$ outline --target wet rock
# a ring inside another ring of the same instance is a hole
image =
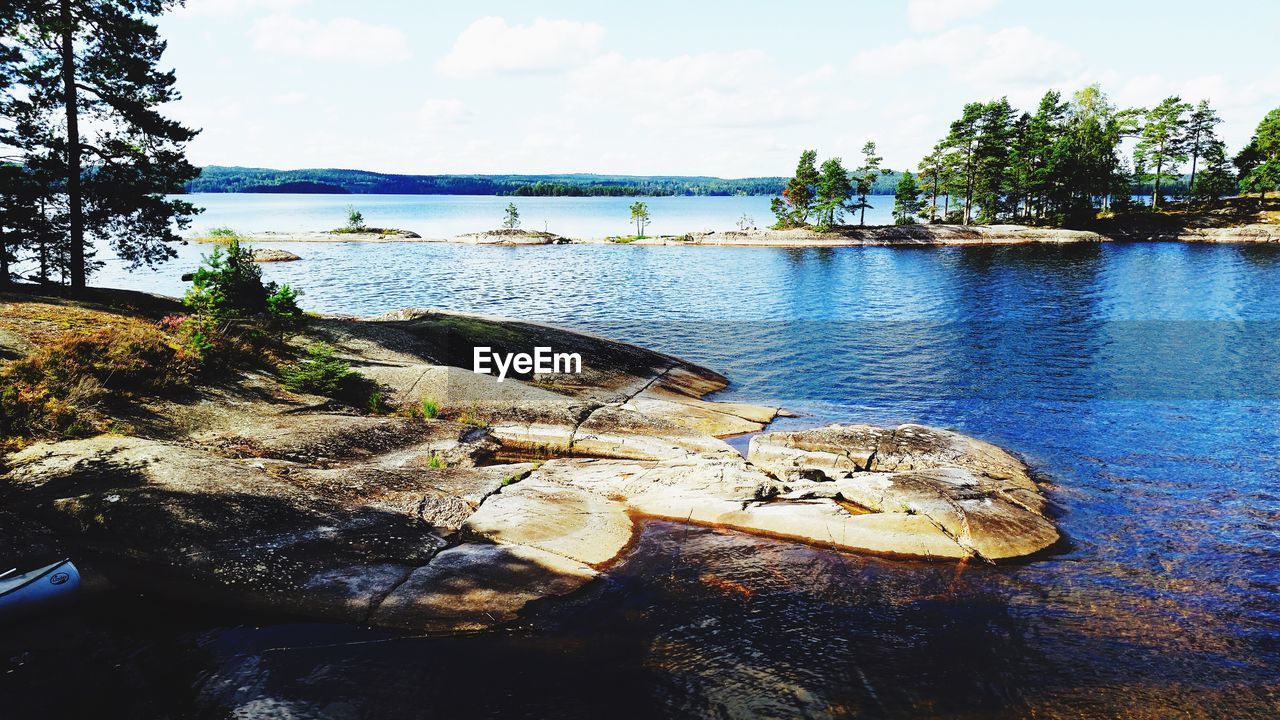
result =
[[[416,570],[383,600],[370,618],[375,624],[417,631],[472,631],[490,628],[512,621],[528,603],[542,598],[565,595],[580,588],[597,576],[597,572],[586,565],[549,552],[526,546],[468,543],[443,551],[429,564]]]

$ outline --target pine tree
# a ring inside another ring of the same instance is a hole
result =
[[[815,150],[804,150],[800,156],[795,174],[787,183],[780,198],[775,198],[770,205],[776,217],[775,227],[782,228],[808,224],[815,188],[820,178],[816,163],[817,154]]]
[[[1012,117],[1013,111],[1006,98],[983,105],[977,124],[977,137],[974,145],[972,169],[972,196],[979,209],[978,220],[983,223],[994,223],[1007,211],[1006,200],[1011,158],[1010,149],[1013,139]]]
[[[964,107],[961,117],[952,123],[949,134],[944,142],[947,148],[946,162],[954,169],[953,182],[955,190],[963,200],[961,223],[967,225],[971,221],[976,172],[975,156],[979,134],[979,124],[985,108],[982,103],[969,103]]]
[[[896,188],[895,201],[893,216],[897,225],[909,225],[916,224],[916,219],[921,211],[920,189],[917,185],[916,178],[911,172],[907,171],[902,176]]]
[[[1135,165],[1141,177],[1152,182],[1152,209],[1158,209],[1161,198],[1161,184],[1164,179],[1176,177],[1179,165],[1187,160],[1187,122],[1186,115],[1192,107],[1176,96],[1171,96],[1146,113],[1140,130],[1138,142],[1135,148]]]
[[[1242,192],[1256,192],[1260,194],[1260,201],[1265,202],[1266,193],[1280,187],[1280,107],[1269,112],[1260,123],[1249,143],[1236,157],[1235,163],[1239,171],[1239,187]]]
[[[926,215],[930,223],[937,222],[939,212],[938,199],[942,189],[943,163],[941,146],[935,146],[929,155],[922,159],[918,167],[919,177],[923,183],[929,198],[928,204],[922,208],[921,213]]]
[[[881,175],[885,175],[891,172],[880,168],[884,158],[877,155],[877,147],[875,141],[867,141],[862,148],[863,164],[855,172],[856,192],[859,200],[852,207],[860,212],[859,225],[865,225],[865,209],[874,207],[866,201],[875,182]]]
[[[819,226],[828,229],[840,221],[847,202],[853,191],[853,186],[840,157],[828,159],[822,163],[820,175],[817,183],[816,204]]]
[[[1193,195],[1197,176],[1197,168],[1199,160],[1203,157],[1207,158],[1207,151],[1218,141],[1215,128],[1222,121],[1206,100],[1202,100],[1191,112],[1186,127],[1186,144],[1191,163],[1188,189]]]
[[[1225,145],[1221,140],[1214,138],[1201,148],[1200,153],[1204,161],[1203,169],[1189,183],[1189,195],[1193,200],[1212,203],[1227,195],[1233,194],[1237,186],[1237,180],[1231,164],[1226,155]]]
[[[503,227],[509,229],[514,229],[518,228],[520,224],[519,213],[517,206],[513,203],[509,203],[505,211],[503,223]]]
[[[166,45],[149,19],[179,4],[173,0],[102,0],[94,3],[65,0],[11,0],[5,35],[21,55],[17,74],[21,96],[29,114],[40,118],[25,125],[28,130],[43,128],[48,132],[26,136],[20,140],[26,165],[36,160],[55,181],[49,184],[43,206],[46,217],[64,217],[57,230],[67,251],[67,277],[73,288],[85,286],[93,240],[107,241],[132,266],[155,264],[176,255],[169,243],[179,239],[173,228],[184,229],[196,210],[190,203],[165,197],[199,173],[184,157],[184,145],[196,132],[162,116],[155,108],[178,98],[173,72],[156,69]],[[65,213],[55,212],[59,202],[65,206]]]

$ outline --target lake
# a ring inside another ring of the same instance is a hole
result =
[[[773,223],[769,196],[667,197],[519,197],[419,195],[335,195],[199,193],[182,197],[206,209],[191,225],[195,233],[215,227],[230,227],[242,232],[327,230],[345,225],[348,206],[361,211],[368,226],[408,229],[430,239],[500,228],[508,202],[517,204],[523,229],[544,230],[568,237],[587,238],[634,234],[634,224],[630,222],[630,205],[639,200],[647,203],[652,219],[646,234],[681,234],[697,231],[734,229],[744,214],[761,228]],[[866,211],[867,224],[892,224],[893,196],[871,196],[868,200],[874,207]]]
[[[802,427],[832,422],[921,422],[968,432],[1021,453],[1046,481],[1045,491],[1068,542],[1058,555],[999,566],[898,561],[665,522],[648,522],[633,552],[601,583],[566,601],[539,606],[511,632],[441,638],[169,608],[150,598],[129,598],[55,626],[27,626],[0,645],[8,662],[0,693],[39,705],[72,675],[78,689],[59,700],[70,716],[108,704],[138,717],[221,717],[234,705],[246,716],[363,717],[555,716],[872,717],[1276,717],[1280,693],[1280,247],[1121,243],[1059,247],[809,249],[599,246],[493,247],[343,243],[279,245],[304,257],[298,262],[263,266],[268,278],[301,287],[305,308],[327,312],[373,314],[405,306],[448,308],[544,321],[638,343],[706,364],[734,380],[723,398],[781,404],[802,414],[777,426]],[[285,229],[284,222],[324,227],[317,219],[355,199],[373,223],[385,220],[365,197],[322,198],[292,206],[281,196],[225,196],[208,213],[243,229]],[[189,244],[178,261],[157,272],[107,268],[97,283],[177,294],[203,248]],[[757,198],[657,199],[650,204],[724,222]],[[551,229],[598,227],[594,214]],[[277,213],[257,218],[259,204],[283,203]],[[499,210],[506,198],[475,199]]]

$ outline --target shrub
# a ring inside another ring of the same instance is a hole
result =
[[[439,413],[439,408],[438,403],[431,399],[427,398],[423,398],[420,404],[421,414],[424,419],[433,419],[437,417]]]
[[[208,229],[206,236],[210,238],[228,240],[239,237],[239,233],[230,227],[224,226]]]
[[[296,302],[300,293],[287,284],[279,286],[266,300],[266,309],[272,319],[289,326],[298,325],[304,318],[303,312]]]
[[[280,377],[286,387],[294,391],[333,396],[338,395],[353,376],[359,376],[351,368],[349,363],[336,356],[334,348],[326,343],[316,343],[307,348],[305,358],[295,363],[285,365],[280,368]]]
[[[447,464],[443,457],[437,452],[433,452],[430,457],[427,464],[429,468],[438,469],[442,469],[447,467]]]
[[[192,286],[184,298],[184,304],[195,313],[223,317],[260,314],[267,309],[267,301],[276,291],[274,285],[263,284],[260,267],[253,262],[251,249],[240,244],[238,238],[232,238],[226,246],[216,246],[193,275]]]
[[[364,219],[362,213],[353,206],[347,206],[347,217],[346,230],[353,232],[359,232],[366,228]]]
[[[196,316],[224,319],[266,314],[275,322],[290,327],[299,325],[305,317],[296,301],[300,293],[287,284],[281,286],[262,280],[261,269],[253,260],[252,250],[240,243],[238,237],[232,237],[225,247],[217,246],[192,276],[192,286],[184,298],[184,305]]]

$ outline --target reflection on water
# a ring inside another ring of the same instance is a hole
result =
[[[835,420],[916,421],[959,429],[1013,448],[1050,481],[1046,491],[1071,545],[1065,554],[1029,563],[995,566],[891,561],[671,523],[648,523],[636,549],[606,581],[566,603],[543,605],[512,633],[462,638],[410,638],[355,628],[183,618],[144,632],[102,618],[81,619],[88,638],[115,638],[72,661],[76,640],[64,634],[50,653],[0,640],[10,673],[0,680],[0,694],[51,687],[55,671],[70,667],[88,682],[185,689],[173,702],[190,702],[209,718],[232,706],[338,717],[497,715],[587,717],[602,715],[1056,717],[1275,717],[1280,705],[1280,407],[1277,356],[1280,321],[1280,248],[1151,244],[1056,248],[775,250],[722,248],[286,246],[306,259],[266,269],[270,278],[299,284],[310,309],[368,314],[405,306],[435,306],[543,320],[637,342],[708,364],[735,380],[727,398],[781,403],[806,415],[779,424],[796,428]],[[177,266],[161,274],[109,272],[105,283],[176,293]],[[157,657],[180,657],[162,684],[145,671]]]

